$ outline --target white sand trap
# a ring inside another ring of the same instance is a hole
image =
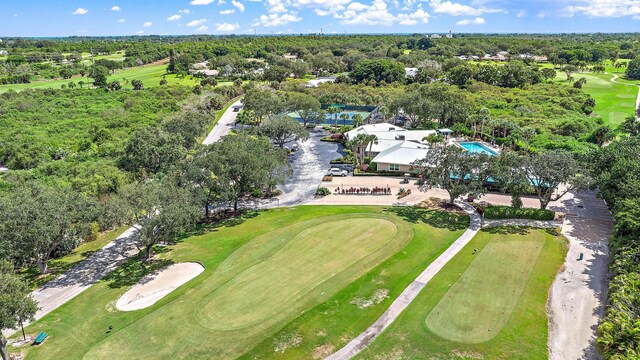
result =
[[[116,303],[116,309],[123,311],[132,311],[142,309],[151,306],[180,286],[186,283],[200,274],[204,271],[204,267],[200,264],[196,263],[177,263],[169,266],[159,271],[144,277],[139,283],[135,285],[120,297]]]

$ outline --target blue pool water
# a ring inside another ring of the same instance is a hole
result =
[[[498,154],[494,151],[485,146],[478,142],[462,142],[458,144],[462,147],[467,151],[471,153],[475,153],[486,154],[492,156],[497,156]]]

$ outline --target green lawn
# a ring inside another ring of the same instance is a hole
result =
[[[313,350],[316,341],[335,341],[365,329],[392,300],[382,297],[383,303],[360,310],[349,301],[385,287],[393,298],[431,261],[462,233],[468,222],[466,217],[424,210],[388,210],[377,207],[319,207],[303,206],[254,213],[239,221],[235,220],[200,235],[195,235],[161,251],[157,263],[196,261],[205,265],[205,272],[147,309],[131,312],[117,312],[112,305],[125,290],[149,271],[135,258],[76,298],[29,327],[27,333],[45,331],[51,335],[44,346],[28,349],[28,358],[72,359],[87,358],[235,358],[265,341],[273,343],[272,337],[280,338],[279,330],[294,320],[310,326],[323,325],[326,335],[312,341],[303,340],[298,349]],[[310,324],[308,320],[321,316],[322,322]],[[114,332],[106,333],[106,327],[114,326]]]
[[[188,76],[181,78],[173,74],[166,74],[166,69],[167,65],[162,64],[160,65],[148,65],[120,70],[109,76],[108,81],[120,81],[124,88],[131,89],[130,81],[136,79],[142,81],[145,87],[151,87],[158,86],[164,74],[168,84],[176,84],[190,86],[198,84],[200,80]],[[59,89],[62,85],[66,85],[70,82],[78,83],[80,80],[85,83],[84,87],[85,89],[92,80],[86,77],[76,76],[70,79],[64,79],[37,81],[32,82],[28,84],[18,84],[0,85],[0,94],[11,89],[18,91],[26,89],[39,89],[50,88]],[[222,85],[231,83],[219,83]]]
[[[588,82],[582,87],[583,91],[593,97],[597,103],[594,112],[598,114],[603,118],[604,122],[612,127],[616,127],[623,122],[626,117],[635,114],[635,110],[636,98],[638,94],[638,87],[636,86],[615,83],[611,81],[613,74],[580,73],[576,73],[571,76],[576,80],[584,77]],[[566,81],[566,74],[559,72],[555,81],[568,86],[572,86],[574,84]],[[626,81],[620,77],[616,81],[632,84],[635,82]]]
[[[86,258],[112,241],[124,232],[128,227],[124,226],[113,230],[102,233],[98,235],[97,239],[80,245],[69,254],[63,257],[55,259],[49,261],[49,271],[46,275],[41,275],[37,266],[33,266],[22,270],[19,274],[26,280],[32,289],[37,289],[45,283],[52,280],[61,274],[70,269],[78,263]]]
[[[461,358],[478,359],[547,359],[547,324],[546,303],[550,286],[563,262],[566,251],[566,240],[545,230],[517,228],[491,228],[479,232],[473,240],[436,275],[415,300],[386,331],[358,357],[360,358],[455,359]]]

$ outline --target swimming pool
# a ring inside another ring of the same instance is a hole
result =
[[[461,142],[457,144],[467,151],[471,153],[487,154],[488,155],[493,156],[497,156],[498,154],[484,145],[478,142]]]

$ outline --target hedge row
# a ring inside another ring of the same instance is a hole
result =
[[[545,220],[553,220],[555,217],[555,212],[550,210],[544,209],[522,208],[515,208],[507,206],[490,206],[484,209],[484,217],[487,219],[509,219],[513,218],[522,219]]]

